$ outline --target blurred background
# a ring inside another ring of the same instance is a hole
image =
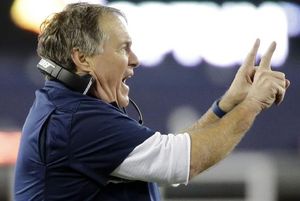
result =
[[[272,62],[273,68],[284,72],[291,83],[284,102],[279,106],[274,106],[260,115],[251,129],[238,146],[232,155],[191,182],[188,186],[170,187],[162,187],[163,200],[236,200],[259,201],[300,201],[300,125],[299,121],[300,111],[300,95],[299,91],[300,73],[300,1],[165,1],[106,1],[94,0],[89,2],[106,4],[119,8],[124,11],[128,18],[130,31],[133,39],[133,47],[140,59],[142,65],[136,70],[134,78],[129,80],[131,97],[136,101],[142,111],[145,123],[148,127],[165,133],[178,131],[188,126],[207,111],[215,99],[221,97],[229,86],[237,70],[256,38],[262,39],[258,60],[272,41],[277,41],[277,49]],[[77,1],[65,0],[14,0],[1,0],[0,7],[0,183],[0,201],[13,200],[12,195],[13,175],[21,129],[33,101],[35,90],[43,86],[43,78],[35,67],[39,59],[36,54],[37,37],[40,23],[50,14],[61,10],[65,4]],[[137,118],[136,113],[129,108],[129,114]]]

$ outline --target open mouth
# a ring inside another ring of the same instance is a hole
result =
[[[133,76],[129,75],[127,76],[125,76],[122,80],[122,81],[125,85],[128,78],[129,79]]]

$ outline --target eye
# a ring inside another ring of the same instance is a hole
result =
[[[129,54],[131,50],[130,46],[127,44],[121,47],[121,52],[124,53]]]

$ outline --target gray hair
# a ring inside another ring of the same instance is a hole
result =
[[[78,48],[80,52],[88,56],[93,56],[101,53],[102,49],[98,46],[102,47],[104,42],[107,37],[101,26],[101,17],[102,17],[108,14],[113,14],[121,16],[126,20],[125,15],[118,9],[102,5],[85,3],[81,2],[67,5],[64,10],[51,16],[44,21],[41,26],[41,32],[38,38],[38,43],[37,52],[39,56],[49,59],[58,64],[74,72],[76,67],[71,57],[71,52],[73,48]]]

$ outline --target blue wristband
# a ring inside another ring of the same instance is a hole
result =
[[[212,110],[215,114],[217,116],[220,118],[221,118],[227,113],[223,111],[219,106],[220,99],[219,99],[215,101],[212,106]]]

